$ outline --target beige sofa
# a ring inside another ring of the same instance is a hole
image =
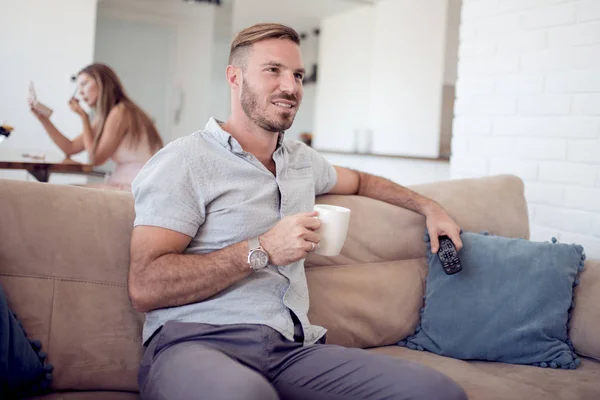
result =
[[[128,299],[126,286],[130,236],[134,214],[131,194],[46,184],[0,180],[0,283],[6,291],[10,305],[22,321],[30,336],[40,339],[55,369],[52,394],[42,397],[48,399],[133,399],[138,397],[136,378],[142,347],[140,341],[143,316],[133,310]],[[471,399],[600,399],[600,301],[600,262],[588,260],[576,293],[576,305],[570,335],[577,351],[586,357],[578,370],[555,370],[487,362],[467,362],[399,347],[394,344],[411,333],[416,326],[424,292],[426,273],[423,218],[414,213],[366,198],[354,196],[322,196],[317,202],[344,205],[353,210],[349,235],[342,254],[330,259],[313,255],[306,262],[311,298],[311,321],[329,328],[328,341],[419,362],[442,371],[463,386]],[[415,186],[416,190],[442,203],[465,231],[484,231],[514,237],[529,237],[527,209],[521,180],[510,175],[473,180],[454,181]]]

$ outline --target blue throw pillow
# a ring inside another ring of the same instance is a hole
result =
[[[36,340],[28,340],[20,323],[9,308],[4,292],[0,286],[0,398],[19,398],[41,393],[49,387],[52,377],[52,364],[43,364],[46,356],[41,350],[41,343]]]
[[[568,335],[568,323],[573,304],[573,287],[579,283],[577,276],[583,268],[585,256],[582,246],[553,243],[544,243],[472,233],[461,233],[461,239],[464,246],[459,253],[463,270],[453,275],[445,275],[439,257],[431,253],[429,239],[427,234],[429,269],[424,307],[421,311],[421,319],[415,334],[398,343],[412,349],[431,351],[437,354],[467,360],[485,360],[545,367],[574,369],[580,364]]]

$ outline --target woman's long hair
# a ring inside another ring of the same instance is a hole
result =
[[[98,87],[98,99],[96,105],[96,118],[94,142],[90,156],[92,158],[103,131],[106,120],[112,108],[119,104],[123,104],[125,109],[124,120],[120,122],[129,124],[125,135],[131,135],[133,147],[140,143],[143,133],[147,134],[150,148],[152,152],[158,151],[163,145],[162,140],[153,122],[145,112],[130,99],[126,93],[120,80],[114,71],[109,67],[103,64],[98,63],[94,63],[82,69],[77,75],[85,73],[91,76],[95,81]]]

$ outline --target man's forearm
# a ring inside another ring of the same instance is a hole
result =
[[[430,212],[442,208],[439,204],[409,189],[384,178],[358,171],[359,177],[359,182],[358,195],[369,197],[379,200],[404,208],[411,210],[426,216]]]
[[[132,302],[137,311],[145,312],[160,308],[172,307],[202,301],[214,295],[233,284],[248,276],[253,271],[247,263],[248,243],[244,241],[215,252],[202,255],[180,254],[166,254],[161,256],[136,273],[134,282],[130,278],[129,289]]]

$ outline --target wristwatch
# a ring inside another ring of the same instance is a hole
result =
[[[269,262],[269,258],[267,253],[260,244],[258,236],[248,240],[249,250],[248,259],[248,263],[253,270],[256,271],[266,268]]]

